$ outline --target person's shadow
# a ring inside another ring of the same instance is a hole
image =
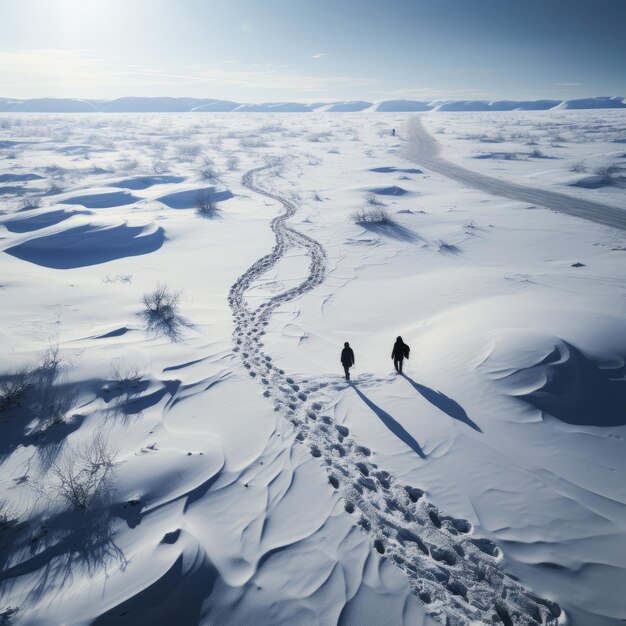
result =
[[[359,397],[378,417],[387,428],[397,437],[402,441],[424,460],[426,456],[418,442],[413,437],[406,429],[390,415],[380,407],[374,403],[358,389],[354,381],[349,380],[348,383]]]
[[[475,430],[482,433],[482,429],[474,422],[470,419],[463,407],[455,401],[444,394],[416,382],[404,373],[400,374],[429,402],[434,406],[452,418],[466,424]]]

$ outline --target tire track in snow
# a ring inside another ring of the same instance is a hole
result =
[[[327,268],[325,251],[318,242],[288,226],[286,221],[298,211],[294,202],[255,183],[257,174],[278,167],[275,163],[249,170],[242,178],[242,184],[252,192],[280,202],[284,211],[269,224],[277,239],[272,251],[255,262],[231,287],[229,301],[234,320],[234,350],[241,355],[244,367],[264,386],[264,395],[273,400],[275,409],[291,422],[296,434],[296,440],[309,447],[310,452],[325,468],[330,483],[343,498],[345,509],[362,529],[372,537],[375,549],[390,560],[406,574],[413,592],[420,598],[429,613],[445,624],[467,626],[478,623],[529,626],[538,624],[555,625],[561,612],[557,604],[537,597],[505,573],[501,566],[502,553],[492,541],[472,536],[472,526],[468,521],[444,515],[426,499],[422,490],[400,483],[372,461],[370,450],[350,438],[348,428],[335,422],[331,416],[324,414],[323,393],[329,382],[309,380],[295,380],[274,364],[264,351],[263,336],[273,311],[282,304],[308,293],[324,281]],[[245,295],[254,282],[279,262],[287,251],[295,247],[305,249],[310,261],[308,274],[299,285],[269,298],[256,308],[250,308]]]
[[[418,117],[414,117],[408,123],[408,132],[410,145],[406,152],[406,157],[431,170],[470,187],[495,195],[518,201],[525,202],[622,230],[626,230],[626,210],[620,208],[591,201],[561,193],[513,183],[467,169],[444,159],[440,154],[440,145],[426,130]]]

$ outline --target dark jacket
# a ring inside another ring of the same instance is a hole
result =
[[[353,350],[349,347],[343,349],[341,353],[341,362],[343,365],[352,366],[355,364],[355,359]]]
[[[408,346],[403,342],[396,341],[393,348],[391,356],[394,360],[401,360],[405,358],[408,358],[408,354],[409,350]]]

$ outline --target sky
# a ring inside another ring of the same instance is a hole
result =
[[[239,102],[410,99],[560,99],[607,95],[626,96],[626,0],[70,0],[0,0],[0,96],[20,98],[47,97],[111,98],[126,96],[186,96],[235,100]]]

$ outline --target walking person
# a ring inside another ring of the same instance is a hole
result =
[[[393,359],[395,368],[398,373],[402,373],[403,360],[409,358],[410,348],[407,344],[405,344],[400,336],[398,336],[392,350],[391,357]]]
[[[354,353],[348,342],[344,342],[344,347],[341,353],[341,362],[343,366],[346,380],[350,380],[350,375],[349,370],[355,363],[355,358]]]

